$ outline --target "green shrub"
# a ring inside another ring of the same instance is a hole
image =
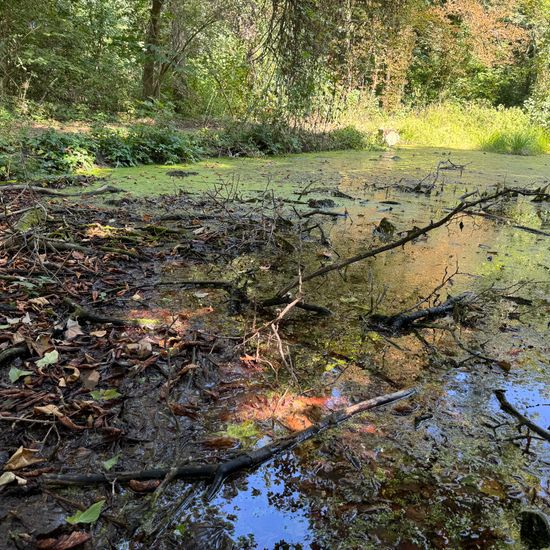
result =
[[[132,146],[129,142],[127,137],[120,131],[103,128],[94,128],[92,132],[92,137],[95,144],[96,157],[99,163],[115,166],[134,166],[138,164],[138,161],[134,154]]]
[[[138,163],[147,164],[174,164],[180,162],[192,162],[200,159],[202,155],[202,150],[199,144],[194,140],[190,134],[163,127],[141,125],[133,127],[128,134],[128,142]]]
[[[58,132],[50,129],[29,138],[25,138],[23,142],[23,147],[29,150],[29,152],[40,164],[42,169],[47,172],[70,172],[80,169],[84,169],[91,168],[95,160],[95,156],[93,144],[89,137],[81,134],[71,134]]]
[[[366,134],[360,131],[354,126],[346,126],[346,127],[334,130],[330,132],[330,136],[334,149],[350,149],[361,150],[367,148],[368,142]]]

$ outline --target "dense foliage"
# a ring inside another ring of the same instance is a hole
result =
[[[445,0],[347,0],[341,3],[328,0],[204,0],[43,0],[4,0],[0,9],[0,95],[19,110],[47,115],[88,118],[97,111],[146,113],[148,109],[169,108],[187,116],[286,116],[333,117],[354,94],[370,94],[387,109],[445,99],[484,99],[495,105],[518,106],[528,101],[529,110],[546,121],[549,107],[550,0]]]
[[[372,143],[378,125],[391,125],[402,131],[405,138],[421,144],[458,145],[525,154],[547,150],[550,127],[550,0],[343,0],[205,0],[4,0],[0,5],[0,169],[4,178],[18,171],[38,167],[43,171],[71,170],[98,162],[114,165],[191,160],[207,154],[273,154],[340,147],[361,147]],[[87,121],[93,130],[70,134],[52,131],[41,135],[20,130],[29,120],[48,123],[53,120]],[[222,129],[191,135],[176,128],[184,120]],[[502,106],[513,109],[503,116]]]

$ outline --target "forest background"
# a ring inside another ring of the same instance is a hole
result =
[[[31,175],[88,169],[95,165],[124,165],[184,162],[212,155],[261,155],[348,148],[380,147],[378,128],[396,128],[405,144],[482,150],[519,154],[548,153],[550,141],[550,0],[387,0],[223,0],[3,0],[0,5],[0,179],[23,179]]]

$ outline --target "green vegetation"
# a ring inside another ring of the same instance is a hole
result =
[[[404,142],[422,146],[477,149],[514,154],[536,154],[548,152],[550,125],[550,0],[508,0],[501,2],[458,0],[443,3],[419,0],[341,3],[329,0],[281,1],[237,0],[221,1],[127,0],[5,0],[0,8],[0,179],[24,179],[32,175],[89,169],[92,165],[129,166],[140,164],[185,162],[216,155],[256,156],[376,146],[379,127],[398,129]]]
[[[272,124],[251,124],[232,124],[221,130],[182,131],[169,126],[139,124],[117,129],[93,127],[90,132],[66,133],[51,129],[33,134],[20,132],[9,142],[0,143],[0,180],[18,179],[32,173],[36,176],[45,174],[68,173],[78,170],[87,170],[96,165],[116,167],[143,164],[171,164],[193,162],[205,157],[226,156],[257,156],[346,149],[366,149],[378,146],[373,138],[352,127],[341,128],[325,132],[315,132]]]
[[[353,121],[359,129],[365,132],[374,132],[377,127],[391,127],[396,129],[407,143],[419,146],[442,147],[457,149],[483,150],[492,152],[525,155],[539,154],[550,151],[550,134],[540,126],[532,122],[527,112],[517,107],[508,108],[491,106],[485,102],[474,102],[462,103],[449,101],[418,109],[404,109],[395,114],[388,114],[379,109],[370,109],[358,110],[348,120]]]

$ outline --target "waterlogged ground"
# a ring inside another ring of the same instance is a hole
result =
[[[307,426],[321,410],[404,387],[418,387],[418,394],[412,401],[359,417],[253,472],[230,481],[220,495],[208,505],[195,497],[175,512],[169,530],[182,547],[303,548],[522,548],[518,526],[521,509],[533,508],[549,512],[550,446],[546,443],[521,439],[512,419],[501,412],[492,390],[505,389],[509,400],[543,427],[550,426],[549,296],[549,238],[481,217],[466,217],[429,235],[426,239],[304,286],[309,301],[331,308],[336,315],[319,321],[299,314],[281,328],[293,376],[280,372],[281,382],[262,391],[266,373],[242,372],[240,389],[217,408],[213,423],[247,426],[241,444],[258,447],[281,431],[281,422],[294,429]],[[214,192],[225,198],[265,201],[266,192],[287,199],[289,207],[303,209],[309,200],[331,199],[334,203],[308,205],[346,214],[336,220],[319,217],[328,240],[324,249],[303,244],[302,262],[308,271],[369,246],[373,239],[373,230],[385,217],[398,233],[440,217],[465,193],[498,185],[532,186],[550,183],[549,157],[522,158],[474,152],[402,149],[395,152],[304,155],[278,159],[224,159],[177,167],[143,167],[114,170],[109,179],[134,194]],[[497,288],[506,298],[488,300],[470,325],[456,330],[464,345],[500,362],[491,364],[469,357],[444,330],[387,339],[366,327],[362,317],[373,310],[388,314],[412,307],[456,270],[454,278],[440,292],[442,298],[461,291]],[[209,267],[209,278],[230,278],[236,273],[255,270],[254,288],[259,298],[287,281],[295,265],[270,265],[269,259],[247,254],[221,269]],[[523,226],[550,232],[548,204],[521,199],[503,205],[497,214]],[[190,490],[186,484],[175,485],[163,505],[170,509],[171,501]],[[198,273],[179,267],[166,275],[192,279]],[[450,160],[464,169],[434,171],[439,162]],[[212,292],[201,299],[201,306],[216,305],[220,295]],[[409,192],[420,180],[433,187],[429,193]]]
[[[546,156],[531,158],[429,149],[401,149],[396,151],[331,153],[272,159],[223,159],[190,165],[123,168],[100,173],[128,193],[100,200],[100,204],[116,207],[112,223],[122,225],[121,211],[139,211],[143,222],[179,212],[183,199],[208,197],[209,209],[216,205],[226,216],[224,247],[204,261],[209,237],[221,231],[205,212],[190,226],[173,220],[173,229],[192,232],[195,248],[187,250],[189,237],[175,233],[160,274],[137,264],[129,274],[136,288],[160,281],[167,285],[144,291],[120,315],[154,319],[161,311],[174,313],[172,329],[200,341],[191,363],[202,365],[173,388],[170,398],[184,413],[158,398],[164,369],[150,366],[117,386],[126,399],[117,411],[117,425],[131,429],[121,446],[105,444],[94,432],[81,434],[78,449],[61,449],[64,466],[72,471],[91,471],[116,453],[119,459],[113,471],[168,466],[184,461],[223,459],[308,426],[323,415],[348,404],[402,388],[416,387],[418,393],[411,399],[354,418],[257,469],[231,478],[211,503],[204,500],[205,485],[174,481],[155,502],[135,489],[71,489],[62,494],[74,501],[109,497],[109,512],[133,527],[131,535],[102,522],[93,528],[95,548],[301,548],[326,549],[401,548],[526,548],[519,533],[521,512],[527,509],[550,513],[550,443],[524,437],[511,417],[501,412],[493,390],[504,389],[510,402],[544,428],[550,426],[550,275],[550,215],[547,203],[521,198],[494,204],[489,212],[500,219],[466,215],[416,241],[302,286],[306,301],[332,309],[332,317],[320,317],[296,310],[232,356],[243,335],[277,315],[229,312],[225,290],[173,286],[174,281],[204,279],[247,283],[247,292],[258,299],[269,297],[303,269],[306,273],[442,217],[466,193],[508,185],[533,188],[550,183],[550,159]],[[384,336],[367,323],[370,313],[390,314],[415,308],[436,289],[440,300],[468,289],[484,296],[461,320],[438,319],[432,328],[397,336]],[[243,208],[257,212],[279,210],[283,218],[318,210],[341,215],[313,214],[301,240],[277,236],[277,250],[231,240],[231,232],[240,230]],[[64,523],[64,510],[48,507],[52,522]],[[30,527],[35,509],[17,512]],[[111,378],[120,380],[125,366]]]

